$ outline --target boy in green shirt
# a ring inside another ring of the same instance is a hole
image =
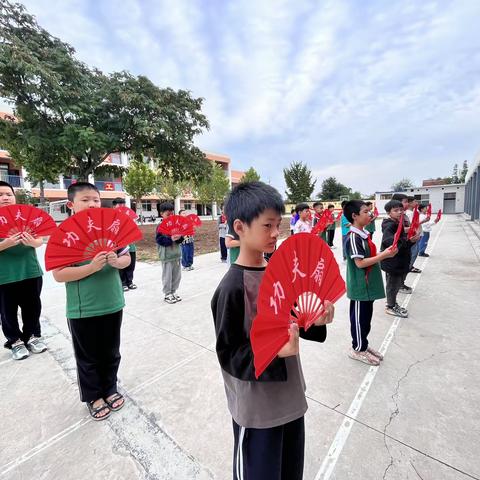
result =
[[[385,298],[385,293],[381,271],[378,264],[385,259],[395,256],[398,250],[391,247],[378,254],[375,246],[365,228],[370,223],[370,215],[368,206],[363,201],[353,200],[346,203],[343,210],[345,218],[351,225],[346,242],[347,272],[347,296],[350,300],[350,317],[352,341],[352,348],[349,353],[350,358],[372,365],[378,366],[383,359],[383,355],[369,346],[367,338],[371,328],[371,321],[373,313],[373,302],[378,299]]]
[[[126,268],[130,263],[130,256],[128,252],[120,256],[113,252],[99,252],[92,261],[55,270],[53,274],[56,281],[66,283],[67,305],[67,320],[71,335],[77,367],[77,375],[81,401],[86,403],[93,420],[103,420],[109,416],[112,411],[116,411],[123,407],[125,399],[117,390],[117,374],[120,361],[120,332],[123,310],[125,303],[118,269]],[[68,200],[67,205],[75,214],[86,209],[101,207],[100,195],[96,186],[86,182],[78,182],[67,188]]]
[[[33,353],[43,353],[47,348],[41,339],[41,328],[40,324],[42,279],[43,273],[37,259],[36,249],[43,244],[43,238],[35,238],[28,233],[24,232],[15,234],[0,241],[0,311],[2,330],[7,340],[4,347],[12,349],[12,358],[17,361],[29,357],[29,351]],[[1,216],[1,207],[17,204],[13,188],[8,182],[0,181],[0,218]],[[18,311],[20,307],[22,314],[23,332],[20,328],[18,320]]]

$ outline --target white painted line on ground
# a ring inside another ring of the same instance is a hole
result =
[[[43,451],[55,444],[91,421],[89,418],[83,419],[68,427],[62,431],[36,446],[18,458],[0,467],[0,477],[5,476],[9,472],[20,465],[29,460]]]
[[[187,364],[198,357],[208,352],[211,353],[210,348],[216,344],[208,345],[207,349],[203,349],[187,357],[183,360],[175,364],[164,371],[152,377],[144,382],[129,390],[126,392],[130,394],[136,393],[151,385],[155,383],[162,378],[176,370]]]
[[[0,362],[0,366],[8,363],[12,362],[13,360],[11,357],[10,359]]]
[[[371,366],[368,370],[359,388],[358,389],[342,423],[337,432],[328,452],[321,465],[319,470],[315,476],[315,480],[329,480],[335,468],[337,462],[351,432],[353,426],[371,386],[379,369],[379,366]],[[383,340],[380,351],[384,356],[387,351],[394,337],[396,331],[402,319],[396,317]],[[444,221],[436,236],[430,251],[433,252],[446,222]],[[422,274],[419,273],[412,286],[414,292]],[[409,303],[412,295],[408,295],[402,304],[405,309]],[[426,258],[422,265],[422,271],[428,262],[429,258]]]

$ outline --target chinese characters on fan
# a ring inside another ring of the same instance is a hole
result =
[[[284,289],[280,281],[278,281],[273,284],[273,294],[270,298],[270,305],[274,310],[276,316],[278,313],[278,311],[281,306],[281,302],[285,299]],[[310,276],[316,282],[320,285],[323,279],[324,271],[325,267],[325,263],[322,257],[318,262],[313,272]],[[297,274],[300,278],[304,278],[307,274],[301,271],[296,251],[294,251],[293,265],[292,272],[293,277],[292,282],[293,284],[297,279]]]

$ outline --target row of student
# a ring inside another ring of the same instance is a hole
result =
[[[281,197],[275,189],[258,181],[238,185],[231,193],[226,204],[229,231],[235,233],[239,249],[238,257],[220,283],[211,302],[216,334],[216,350],[222,373],[229,410],[232,416],[234,444],[233,461],[233,478],[267,478],[273,480],[299,480],[303,478],[304,447],[305,440],[304,417],[307,407],[305,396],[305,384],[299,357],[299,337],[323,343],[327,336],[326,326],[333,320],[334,307],[327,303],[325,315],[317,320],[314,327],[305,332],[292,323],[288,342],[258,379],[255,377],[249,333],[256,313],[258,291],[266,266],[264,252],[273,252],[279,233],[279,228],[284,207]],[[405,311],[398,306],[396,296],[410,269],[413,247],[421,237],[420,233],[408,239],[407,235],[410,224],[407,216],[396,248],[393,244],[395,233],[408,202],[402,202],[403,198],[393,198],[386,206],[387,217],[382,221],[382,243],[379,253],[372,239],[374,230],[365,228],[372,222],[371,204],[356,200],[344,203],[342,225],[347,265],[347,295],[350,300],[350,325],[352,344],[349,357],[377,367],[383,359],[383,355],[368,344],[368,337],[371,327],[374,301],[387,297],[387,312],[396,315],[405,316]],[[308,206],[300,205],[294,231],[299,232],[310,231],[307,210]],[[386,272],[386,293],[384,287],[381,269]],[[422,246],[428,242],[428,235]]]

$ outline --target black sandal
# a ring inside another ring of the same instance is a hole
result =
[[[106,402],[111,411],[117,411],[121,409],[125,404],[125,397],[117,392],[110,396],[110,399],[105,399]],[[120,401],[118,400],[123,400],[123,402],[119,405],[117,407],[113,407],[114,403]]]
[[[95,401],[87,402],[87,405],[90,415],[94,421],[101,421],[109,417],[111,413],[111,409],[108,404],[109,403],[104,402],[104,403],[97,407],[93,407],[93,403],[94,404],[96,400]],[[105,410],[109,410],[107,411],[109,412],[102,416],[99,416],[100,412],[104,411]]]

